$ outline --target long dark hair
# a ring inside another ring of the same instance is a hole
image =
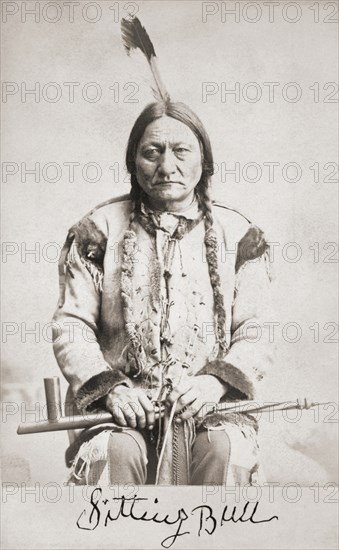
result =
[[[130,196],[133,204],[131,218],[131,224],[140,208],[142,197],[142,190],[136,178],[136,161],[137,148],[147,126],[156,119],[167,116],[175,119],[189,127],[199,141],[202,154],[202,175],[194,191],[200,207],[204,215],[206,256],[213,293],[215,308],[217,315],[217,336],[219,344],[219,356],[223,356],[227,349],[226,343],[225,326],[226,315],[224,307],[224,300],[220,286],[220,277],[218,267],[218,248],[217,237],[213,227],[212,204],[210,193],[211,176],[213,175],[213,155],[209,137],[200,119],[186,104],[179,102],[155,102],[150,104],[144,109],[136,120],[130,134],[126,151],[126,166],[131,178],[131,187]]]

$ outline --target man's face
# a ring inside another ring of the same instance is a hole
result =
[[[202,157],[199,142],[197,138],[188,126],[171,117],[163,116],[149,124],[146,128],[138,146],[136,157],[136,176],[139,184],[155,207],[174,211],[189,205],[193,198],[194,190],[200,179],[202,172]]]

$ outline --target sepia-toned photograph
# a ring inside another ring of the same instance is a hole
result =
[[[5,549],[219,548],[254,549],[336,549],[338,537],[338,2],[147,0],[132,2],[107,0],[1,1],[2,217],[1,503],[2,511],[1,547]]]

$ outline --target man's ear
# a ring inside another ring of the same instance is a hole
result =
[[[126,167],[128,172],[132,175],[135,175],[136,173],[136,165],[135,161],[129,161],[128,166]]]
[[[203,148],[203,147],[200,141],[199,142],[201,154],[202,174],[203,175],[208,174],[206,175],[212,176],[214,172],[214,168],[213,163],[208,163],[205,159]]]
[[[208,174],[206,175],[212,176],[214,172],[214,168],[213,163],[209,163],[205,161],[204,160],[202,165],[203,169],[203,174]]]

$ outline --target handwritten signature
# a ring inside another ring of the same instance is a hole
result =
[[[184,524],[190,517],[184,508],[180,508],[173,514],[162,515],[158,512],[151,514],[141,503],[150,504],[150,499],[134,496],[130,498],[122,497],[115,497],[110,499],[102,498],[102,488],[96,488],[92,490],[90,501],[91,509],[89,514],[84,509],[76,522],[79,529],[94,531],[99,526],[108,527],[112,521],[116,521],[122,518],[130,518],[136,521],[144,521],[175,526],[175,532],[161,541],[162,548],[169,548],[176,542],[178,538],[191,533],[191,531],[184,531]],[[196,506],[190,510],[190,516],[198,515],[199,521],[198,537],[203,531],[212,536],[218,526],[222,527],[226,522],[241,523],[249,522],[253,524],[258,524],[278,520],[278,516],[275,515],[267,519],[258,519],[256,516],[260,502],[252,503],[248,501],[242,506],[225,506],[218,522],[212,507],[205,505]],[[158,504],[158,498],[153,499],[154,504]],[[112,501],[112,508],[109,506]]]

